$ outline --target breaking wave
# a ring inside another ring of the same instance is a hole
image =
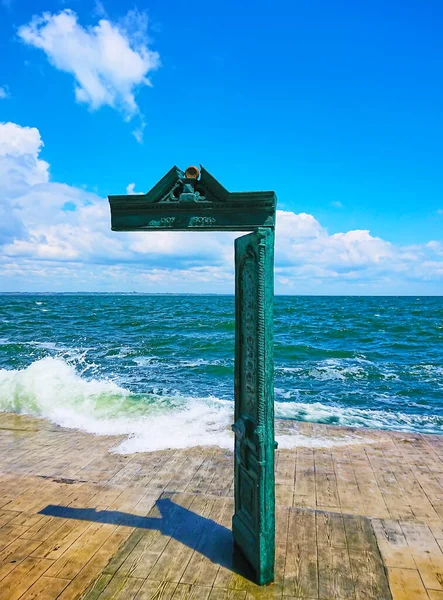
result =
[[[233,401],[210,397],[193,397],[181,395],[135,394],[111,380],[86,378],[78,373],[73,365],[58,357],[45,357],[20,370],[0,369],[0,411],[31,415],[47,419],[59,426],[81,430],[92,434],[124,437],[116,441],[115,451],[125,454],[171,448],[215,445],[228,449],[232,449],[233,437],[230,428],[233,417]],[[285,421],[277,421],[276,434],[280,447],[291,448],[299,446],[322,447],[337,445],[361,443],[358,433],[353,432],[335,437],[308,436],[301,434],[295,420],[358,427],[372,427],[390,429],[441,431],[443,418],[427,414],[412,414],[329,405],[318,402],[309,403],[284,400],[285,394],[276,394],[284,399],[275,403],[276,417]]]

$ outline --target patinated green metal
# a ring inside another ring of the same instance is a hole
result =
[[[184,172],[174,166],[147,194],[118,196],[110,196],[112,230],[117,231],[169,230],[176,231],[253,231],[235,241],[236,338],[235,353],[235,421],[233,428],[235,435],[235,513],[233,519],[233,535],[235,548],[246,560],[252,568],[256,583],[263,585],[273,581],[275,549],[274,412],[273,370],[273,269],[276,196],[274,192],[230,193],[203,168],[190,167]]]
[[[274,231],[269,228],[259,228],[258,230],[235,240],[236,295],[235,401],[235,421],[233,428],[235,435],[235,514],[233,518],[233,532],[234,540],[256,572],[257,581],[260,585],[272,582],[274,574],[275,532],[274,463],[274,402],[273,367],[273,285]]]
[[[232,193],[228,191],[202,167],[200,179],[188,178],[178,167],[173,167],[147,194],[131,195],[109,196],[111,208],[111,229],[116,231],[155,230],[185,230],[250,231],[262,226],[275,227],[275,208],[276,200],[274,192],[242,192]]]

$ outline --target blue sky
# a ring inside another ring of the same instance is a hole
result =
[[[0,0],[0,55],[5,58],[0,64],[0,291],[22,291],[232,291],[232,235],[201,235],[198,240],[185,234],[111,234],[106,194],[124,193],[130,183],[139,193],[147,190],[173,165],[202,164],[230,190],[275,189],[279,200],[276,263],[277,293],[443,294],[443,68],[442,3],[432,2],[277,1],[273,2],[139,2],[129,10],[120,2]]]

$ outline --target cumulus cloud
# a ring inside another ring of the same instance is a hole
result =
[[[13,123],[0,123],[0,244],[24,235],[25,229],[20,214],[20,207],[18,203],[18,198],[29,190],[49,180],[48,163],[43,160],[39,159],[40,150],[43,144],[38,129],[29,127],[21,127]]]
[[[29,45],[44,51],[50,63],[58,69],[73,75],[75,82],[75,97],[78,102],[86,104],[90,109],[95,110],[106,105],[118,110],[127,121],[137,116],[138,124],[133,132],[138,141],[142,141],[145,120],[136,101],[135,94],[138,88],[152,85],[148,75],[159,67],[160,62],[158,53],[149,48],[147,42],[148,20],[146,14],[135,10],[131,11],[120,22],[113,22],[107,18],[101,18],[96,26],[84,27],[79,23],[76,13],[68,8],[56,14],[46,12],[39,16],[34,16],[31,22],[19,28],[18,34],[22,41]]]
[[[129,183],[126,188],[126,194],[132,195],[137,194],[143,194],[143,192],[135,192],[135,183]]]
[[[22,127],[13,123],[0,123],[0,289],[81,290],[199,291],[225,292],[233,289],[233,240],[238,234],[169,232],[114,233],[110,231],[110,214],[107,200],[84,190],[51,180],[49,166],[41,157],[43,145],[39,131],[31,127]],[[439,239],[412,246],[399,246],[373,235],[365,229],[330,234],[312,214],[278,210],[277,215],[276,260],[276,288],[279,293],[297,293],[338,291],[352,293],[407,291],[415,284],[415,290],[428,283],[443,286],[443,243]],[[129,183],[127,193],[134,193],[135,183]]]
[[[0,86],[0,99],[5,99],[9,97],[10,95],[9,89],[8,86],[4,85],[5,86]]]

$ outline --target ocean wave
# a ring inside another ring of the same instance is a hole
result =
[[[398,379],[398,374],[395,370],[398,366],[387,367],[378,365],[361,357],[356,357],[352,359],[328,359],[321,361],[316,361],[313,367],[312,363],[303,364],[296,366],[277,365],[275,369],[275,374],[284,377],[288,377],[295,376],[301,379],[320,381],[332,381],[336,380],[343,381],[349,380],[352,381],[359,380],[376,379],[380,380],[389,379]]]
[[[419,431],[431,433],[440,433],[443,425],[443,417],[430,414],[403,413],[398,411],[393,412],[382,410],[347,407],[332,404],[328,405],[318,402],[309,403],[295,402],[276,402],[276,418],[291,419],[308,422],[319,423],[350,427],[413,431]]]
[[[194,397],[161,393],[135,394],[111,380],[86,378],[77,372],[73,364],[58,357],[45,357],[20,370],[0,370],[0,411],[32,415],[45,418],[58,425],[100,435],[125,436],[115,444],[115,451],[124,454],[170,448],[217,445],[232,450],[233,436],[230,427],[233,420],[233,401],[210,397]],[[275,407],[276,418],[285,420],[276,423],[276,438],[282,448],[292,448],[300,446],[320,447],[360,443],[358,436],[320,437],[304,436],[294,421],[303,421],[357,427],[369,427],[387,429],[419,430],[432,432],[441,431],[443,418],[427,414],[411,414],[340,406],[332,403],[288,401],[284,390],[276,389],[277,400]]]
[[[181,396],[167,397],[153,394],[143,395],[134,394],[114,382],[107,380],[85,379],[78,375],[73,366],[58,358],[46,357],[33,363],[24,370],[0,370],[0,411],[32,415],[45,418],[58,425],[100,435],[130,436],[116,447],[116,451],[125,453],[173,448],[181,448],[199,445],[217,445],[228,448],[232,447],[232,435],[229,430],[232,417],[232,403],[214,398],[192,398]]]

